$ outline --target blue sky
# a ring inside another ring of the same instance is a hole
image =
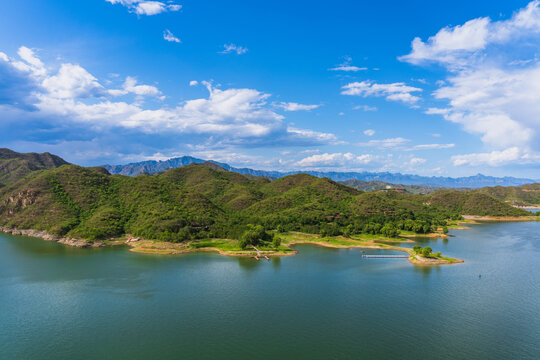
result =
[[[22,151],[52,152],[80,165],[119,163],[190,155],[259,169],[389,171],[430,175],[461,176],[479,173],[540,178],[540,3],[536,1],[442,1],[336,1],[332,2],[294,1],[262,2],[102,0],[25,0],[0,3],[0,146]]]

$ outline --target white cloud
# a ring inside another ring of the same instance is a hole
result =
[[[65,122],[97,130],[117,128],[131,129],[139,132],[157,134],[198,134],[210,137],[213,143],[219,143],[264,145],[285,144],[293,145],[316,144],[328,144],[336,141],[336,135],[304,129],[293,128],[286,123],[283,116],[275,112],[267,100],[271,96],[254,89],[236,88],[221,90],[206,82],[201,82],[208,90],[209,94],[207,98],[189,100],[175,107],[163,106],[157,108],[145,108],[141,96],[158,96],[162,94],[156,87],[148,85],[139,85],[134,77],[127,77],[121,89],[107,89],[91,74],[79,65],[61,64],[59,70],[50,74],[38,58],[30,51],[23,49],[19,52],[23,54],[22,61],[12,60],[6,55],[0,57],[0,75],[14,84],[8,87],[9,93],[5,95],[0,90],[0,105],[16,107],[23,101],[32,101],[26,107],[36,109],[31,115],[54,120],[54,123]],[[120,96],[134,94],[136,102],[109,100],[114,96]],[[197,81],[189,84],[196,85]]]
[[[352,108],[355,110],[362,110],[367,112],[368,111],[376,111],[378,110],[377,107],[370,106],[366,105],[358,105]]]
[[[137,85],[137,79],[128,76],[125,81],[123,85],[123,89],[113,89],[108,91],[110,95],[115,96],[119,96],[126,95],[130,93],[141,96],[157,96],[162,94],[156,87],[149,85]]]
[[[415,38],[412,43],[412,50],[411,54],[400,57],[400,60],[416,64],[423,62],[421,61],[432,60],[450,63],[455,63],[456,59],[455,54],[461,52],[470,52],[484,48],[486,44],[486,37],[488,33],[487,26],[490,20],[486,18],[479,18],[467,22],[463,25],[452,28],[447,27],[442,29],[434,36],[429,38],[426,44],[419,37]]]
[[[194,80],[193,80],[189,82],[189,85],[192,86],[196,86],[200,83],[198,81]]]
[[[401,57],[400,60],[418,64],[428,61],[444,63],[451,67],[471,65],[471,57],[484,51],[491,45],[502,45],[540,33],[540,1],[534,0],[529,3],[526,8],[519,10],[510,19],[493,22],[487,17],[472,19],[464,24],[453,27],[446,27],[442,29],[435,35],[429,38],[427,42],[423,42],[419,37],[415,38],[412,43],[412,53]]]
[[[138,15],[154,15],[170,11],[179,11],[183,6],[176,4],[166,4],[162,2],[158,1],[140,0],[104,0],[112,4],[119,4],[127,8],[131,12],[135,13]]]
[[[380,97],[386,97],[387,100],[396,101],[400,101],[409,104],[414,104],[420,100],[420,98],[410,93],[421,92],[422,89],[414,87],[408,86],[402,83],[379,84],[369,80],[367,81],[349,83],[341,88],[344,90],[340,94],[347,95],[360,96],[367,97],[371,96]]]
[[[426,161],[426,159],[413,157],[409,162],[410,165],[413,166],[421,164],[424,164]]]
[[[426,150],[447,149],[455,147],[455,144],[428,144],[410,145],[411,140],[400,137],[392,138],[378,140],[371,140],[367,142],[357,143],[356,146],[369,147],[374,147],[387,150],[390,149],[404,151]],[[363,133],[368,136],[371,136],[375,134],[375,130],[367,130]]]
[[[426,144],[416,145],[411,148],[411,150],[428,150],[443,149],[447,149],[455,147],[455,144],[451,143],[449,144]]]
[[[457,155],[452,157],[453,164],[457,166],[465,165],[474,166],[482,165],[497,166],[503,165],[524,159],[518,147],[514,147],[499,151],[493,151],[489,153],[477,153],[462,155]]]
[[[19,57],[27,63],[16,62],[13,64],[21,70],[29,70],[36,76],[41,76],[45,75],[46,71],[45,67],[41,60],[35,55],[34,51],[26,47],[23,46],[19,48],[18,53]]]
[[[376,133],[375,130],[371,129],[368,129],[362,132],[367,136],[372,136]]]
[[[458,156],[453,163],[460,164],[484,163],[494,166],[506,164],[511,160],[500,160],[514,157],[516,161],[538,161],[536,155],[540,149],[540,63],[536,55],[540,50],[540,1],[534,0],[507,20],[493,21],[488,18],[473,19],[460,26],[444,28],[425,42],[417,38],[413,42],[411,53],[399,59],[416,64],[435,62],[445,67],[449,74],[446,81],[438,83],[440,88],[434,92],[434,97],[439,100],[446,101],[448,105],[443,108],[430,108],[425,113],[442,115],[446,120],[462,125],[465,131],[479,135],[482,141],[491,152]]]
[[[308,111],[320,107],[320,105],[311,105],[301,104],[293,102],[282,102],[278,104],[276,104],[276,106],[285,110],[286,111]]]
[[[333,134],[320,132],[304,129],[300,129],[290,126],[287,128],[287,132],[295,137],[300,140],[305,139],[309,140],[310,139],[315,142],[321,143],[332,144],[337,142],[337,137]]]
[[[374,160],[373,156],[369,154],[365,154],[357,156],[351,153],[325,153],[321,154],[316,154],[302,159],[296,163],[297,166],[302,167],[335,167],[357,165],[364,165],[369,163]]]
[[[181,40],[173,34],[170,30],[166,29],[163,34],[163,38],[167,41],[172,42],[181,43]]]
[[[230,43],[232,44],[225,44],[224,46],[224,50],[223,50],[218,53],[226,54],[235,52],[238,55],[244,54],[249,50],[246,48],[241,46],[237,46],[237,45]]]
[[[403,146],[409,143],[410,141],[411,140],[400,137],[396,137],[398,138],[393,138],[378,140],[371,140],[368,142],[356,144],[359,146],[376,147],[386,149],[391,148],[395,148]]]
[[[48,91],[50,96],[63,99],[70,98],[82,98],[94,96],[103,96],[105,93],[103,86],[99,83],[97,79],[80,66],[67,63],[68,64],[62,64],[57,74],[45,78],[42,83],[43,87]]]
[[[446,108],[443,109],[439,108],[429,108],[423,113],[430,115],[445,115],[449,113],[450,111],[450,109]]]
[[[367,68],[365,67],[359,67],[351,65],[352,59],[351,57],[345,57],[345,61],[341,64],[335,67],[328,69],[331,71],[338,71],[351,72],[355,72],[367,70]]]
[[[367,70],[367,68],[365,67],[360,67],[349,65],[342,65],[335,67],[328,70],[335,71],[356,72],[363,70]]]

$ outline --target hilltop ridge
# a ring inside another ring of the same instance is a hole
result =
[[[60,166],[68,164],[69,163],[57,156],[47,152],[39,154],[37,153],[18,153],[6,148],[0,148],[0,187],[6,186],[23,178],[34,171],[56,168]]]

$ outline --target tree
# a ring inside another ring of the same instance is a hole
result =
[[[278,249],[280,247],[282,239],[278,236],[274,236],[273,240],[272,241],[272,246],[276,249]]]
[[[411,230],[415,232],[416,233],[422,233],[423,231],[423,227],[421,223],[414,223],[414,224]]]
[[[244,248],[249,245],[258,245],[265,242],[269,242],[273,240],[273,235],[269,233],[264,230],[263,226],[259,225],[254,226],[250,224],[247,229],[242,236],[240,243],[240,247]]]
[[[353,232],[353,228],[352,224],[349,224],[345,229],[343,232],[343,235],[346,237],[351,237],[351,236]]]
[[[421,254],[422,252],[422,247],[418,245],[414,245],[413,247],[413,251],[417,254]]]
[[[388,223],[384,225],[381,230],[382,235],[386,236],[387,237],[396,237],[399,235],[399,231],[393,224],[389,223]]]
[[[442,230],[443,234],[447,234],[449,232],[448,227],[444,226]]]
[[[441,252],[437,252],[436,254],[435,252],[435,257],[440,258],[442,256]]]
[[[426,248],[423,248],[422,252],[422,256],[425,257],[430,257],[432,253],[432,249],[428,246],[424,247]]]

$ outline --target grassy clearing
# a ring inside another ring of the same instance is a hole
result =
[[[189,243],[189,247],[193,249],[212,248],[218,249],[222,251],[239,251],[244,250],[240,246],[238,240],[224,239],[205,239],[201,240],[193,241]]]
[[[378,235],[364,235],[354,236],[351,238],[347,238],[342,236],[330,237],[321,237],[317,235],[297,232],[289,232],[291,233],[280,234],[284,244],[289,245],[301,243],[307,243],[318,244],[322,246],[341,248],[363,247],[368,248],[385,248],[406,251],[407,249],[386,244],[385,242],[410,242],[408,239],[402,239],[390,238]]]
[[[450,262],[461,262],[461,260],[448,257],[441,256],[437,258],[443,260]]]

